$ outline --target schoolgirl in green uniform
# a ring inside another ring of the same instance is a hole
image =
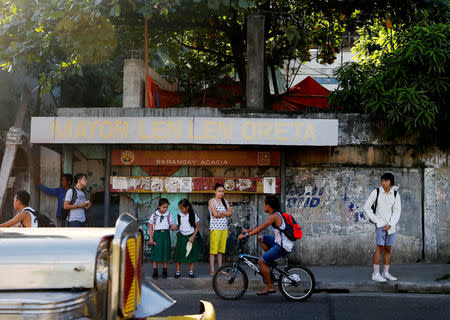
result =
[[[179,231],[177,235],[177,241],[174,256],[174,260],[176,263],[176,269],[175,278],[180,278],[180,267],[181,263],[189,263],[190,265],[189,277],[194,278],[194,264],[199,258],[199,250],[196,238],[199,228],[199,217],[194,213],[191,203],[186,199],[181,199],[178,204],[180,211],[177,217]],[[191,251],[187,254],[187,244],[192,243]]]
[[[171,247],[170,234],[170,230],[176,230],[178,229],[173,220],[168,210],[169,202],[166,198],[160,198],[158,205],[158,210],[154,213],[153,213],[148,222],[150,239],[148,243],[151,245],[150,260],[153,261],[153,277],[154,279],[158,278],[158,262],[163,262],[163,268],[162,277],[167,278],[167,264],[170,259],[170,251]]]

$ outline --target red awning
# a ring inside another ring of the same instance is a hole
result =
[[[294,111],[306,109],[307,107],[324,108],[329,108],[328,101],[328,95],[329,91],[318,83],[315,80],[308,76],[299,83],[278,97],[280,99],[272,104],[272,109],[279,111]]]

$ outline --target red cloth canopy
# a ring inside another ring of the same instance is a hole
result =
[[[294,111],[306,109],[306,107],[325,108],[329,108],[328,101],[328,95],[329,91],[309,76],[281,95],[279,96],[279,100],[272,104],[272,109],[279,111]]]
[[[278,100],[272,104],[272,110],[283,111],[294,111],[303,110],[308,107],[321,108],[329,108],[328,101],[328,95],[329,91],[309,76],[284,93],[274,97]],[[230,108],[238,103],[243,105],[243,91],[241,85],[227,76],[219,82],[209,87],[201,92],[195,101],[195,105],[202,105],[210,107],[223,108]],[[178,93],[165,90],[158,87],[151,77],[147,76],[149,108],[166,108],[178,105],[182,102]]]
[[[148,100],[149,104],[149,108],[167,108],[179,105],[182,102],[178,93],[162,89],[158,86],[150,76],[147,76]]]

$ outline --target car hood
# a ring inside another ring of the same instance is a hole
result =
[[[39,289],[93,288],[94,283],[95,266],[97,249],[102,238],[114,235],[115,228],[0,228],[0,290]]]

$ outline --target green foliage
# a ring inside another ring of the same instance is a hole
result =
[[[190,93],[200,88],[202,84],[210,84],[226,74],[237,74],[245,86],[246,72],[246,21],[250,14],[258,13],[265,16],[266,62],[271,69],[283,66],[285,60],[298,58],[302,61],[311,60],[309,48],[314,47],[320,48],[319,59],[322,63],[333,63],[344,31],[375,22],[388,16],[395,25],[416,20],[426,15],[434,17],[445,5],[445,0],[420,0],[406,4],[401,1],[341,0],[281,0],[275,1],[233,0],[57,0],[0,0],[0,66],[8,70],[19,65],[26,65],[29,72],[39,80],[42,94],[69,79],[88,90],[94,78],[103,83],[110,84],[112,88],[100,87],[99,96],[105,96],[105,103],[117,97],[116,82],[113,78],[117,68],[104,67],[128,56],[130,51],[143,48],[144,38],[144,19],[149,19],[150,53],[152,57],[165,57],[164,67],[158,70],[170,79],[179,81],[182,88]],[[89,74],[88,82],[82,79]]]
[[[110,8],[104,4],[110,1],[92,0],[53,1],[49,0],[36,1],[20,0],[14,1],[0,0],[0,63],[0,67],[9,71],[18,66],[24,66],[30,75],[38,79],[42,94],[49,92],[53,87],[62,83],[68,79],[80,79],[80,83],[74,83],[74,86],[82,86],[88,82],[82,79],[84,68],[89,68],[91,75],[93,70],[97,67],[98,81],[102,82],[104,78],[110,77],[108,68],[104,68],[104,63],[112,62],[117,51],[117,43],[115,30],[108,16],[103,13]],[[109,89],[105,92],[98,92],[99,97],[105,95]]]
[[[398,31],[393,37],[392,41],[386,40],[385,33],[379,31],[374,38],[362,37],[356,48],[360,53],[361,63],[348,63],[336,71],[337,78],[340,82],[340,88],[330,94],[330,103],[335,107],[340,106],[343,110],[363,112],[386,119],[389,124],[389,130],[395,135],[414,135],[418,137],[422,145],[438,144],[444,147],[448,147],[449,126],[448,121],[450,112],[448,108],[448,89],[450,85],[449,71],[450,53],[450,24],[424,21]],[[378,44],[377,50],[369,50],[372,43]]]

